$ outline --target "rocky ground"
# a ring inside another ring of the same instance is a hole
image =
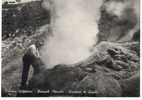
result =
[[[140,67],[139,62],[139,56],[137,50],[138,48],[139,50],[139,43],[137,42],[125,43],[126,44],[106,42],[102,42],[94,48],[94,53],[92,56],[85,60],[76,64],[70,65],[65,65],[63,64],[55,66],[53,69],[42,70],[38,75],[33,76],[29,82],[28,89],[33,90],[37,89],[42,90],[56,90],[58,91],[63,90],[67,96],[84,96],[111,97],[119,97],[123,96],[132,97],[139,96],[140,80],[139,81],[140,76],[139,71]],[[95,94],[83,94],[83,93],[76,95],[78,94],[68,94],[69,89],[70,90],[75,91],[95,91]],[[53,96],[55,95],[53,94],[44,95],[46,94],[40,94],[32,93],[34,94],[30,94],[19,95],[22,96]]]
[[[114,39],[112,38],[113,36],[111,31],[115,31],[114,30],[113,26],[117,27],[121,26],[121,22],[117,21],[116,17],[108,15],[105,11],[102,10],[102,15],[100,19],[99,26],[100,33],[99,36],[100,40],[93,50],[93,55],[87,59],[83,61],[76,64],[70,65],[66,65],[62,64],[58,65],[51,69],[47,69],[43,71],[37,76],[32,76],[32,70],[31,68],[28,89],[34,90],[36,89],[45,90],[49,89],[50,90],[54,89],[57,90],[62,90],[66,91],[70,89],[75,91],[86,90],[91,90],[96,92],[92,96],[108,97],[110,96],[114,97],[123,96],[127,96],[132,97],[139,96],[140,92],[140,71],[139,73],[140,65],[140,43],[139,41],[140,31],[135,32],[133,37],[131,41],[123,42],[113,42],[120,39],[122,35],[121,33]],[[27,47],[32,44],[36,44],[39,49],[44,43],[44,39],[50,35],[50,31],[42,31],[46,28],[47,30],[49,26],[50,19],[49,15],[45,16],[45,11],[42,9],[38,9],[41,7],[39,1],[15,6],[11,8],[12,7],[3,7],[3,18],[2,22],[3,26],[2,43],[2,96],[16,96],[17,94],[12,92],[11,94],[6,91],[19,90],[21,80],[23,63],[22,58],[24,54]],[[32,94],[28,95],[19,94],[18,96],[37,96],[36,94]],[[79,95],[68,95],[71,96],[89,96],[89,94],[85,95],[84,93]],[[27,15],[29,11],[37,13],[31,15]],[[130,22],[123,26],[131,25],[131,22]],[[114,21],[110,18],[113,17]],[[49,96],[53,94],[48,95],[43,96]],[[125,31],[127,34],[127,29]],[[134,27],[132,26],[127,28]]]

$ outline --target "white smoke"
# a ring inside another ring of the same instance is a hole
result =
[[[49,40],[47,40],[44,46],[41,50],[42,59],[49,68],[53,67],[54,65],[61,64],[73,64],[85,59],[91,55],[90,49],[94,44],[97,40],[96,35],[98,33],[97,20],[98,20],[100,16],[100,12],[99,10],[103,2],[102,0],[43,0],[43,4],[42,2],[43,7],[51,11],[51,25],[53,36],[54,37],[50,37]]]
[[[105,8],[109,14],[113,14],[120,18],[124,16],[125,12],[125,9],[132,9],[136,15],[136,16],[139,21],[140,17],[140,0],[108,0],[108,2],[105,2],[104,7],[105,5]]]
[[[105,0],[104,4],[103,5],[104,9],[106,10],[108,14],[112,15],[117,16],[118,19],[119,17],[119,21],[123,22],[127,21],[130,23],[125,26],[125,22],[123,25],[123,26],[124,27],[120,26],[125,29],[122,29],[126,31],[125,32],[123,31],[122,30],[119,25],[118,28],[117,26],[118,30],[115,29],[115,27],[113,27],[114,33],[118,32],[116,33],[119,33],[114,35],[117,36],[119,34],[124,34],[121,36],[123,36],[121,40],[119,41],[127,41],[131,40],[135,32],[139,30],[140,28],[140,0]]]

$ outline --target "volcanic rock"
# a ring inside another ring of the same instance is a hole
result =
[[[37,89],[44,90],[63,90],[68,93],[68,90],[83,91],[89,91],[87,90],[95,91],[95,94],[91,95],[93,96],[98,96],[105,97],[112,96],[110,97],[127,96],[139,96],[139,74],[135,74],[140,71],[139,70],[139,57],[136,52],[136,51],[132,49],[128,49],[127,47],[130,47],[134,45],[139,44],[138,42],[133,42],[125,43],[122,44],[120,43],[102,42],[95,47],[93,55],[91,56],[87,59],[83,61],[76,64],[68,65],[63,64],[57,65],[54,68],[50,69],[46,69],[38,74],[33,76],[31,80],[29,82],[28,89],[33,90],[39,90]],[[139,45],[134,47],[139,48]],[[68,95],[71,96],[75,96],[73,95]]]

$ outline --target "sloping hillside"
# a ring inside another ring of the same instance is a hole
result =
[[[44,40],[47,36],[49,32],[47,31],[45,32],[42,30],[47,29],[48,29],[50,20],[49,12],[44,10],[41,6],[41,2],[40,1],[36,1],[34,2],[24,3],[10,6],[6,6],[2,8],[2,86],[5,91],[12,90],[17,90],[19,87],[19,85],[18,85],[21,80],[22,66],[22,57],[27,47],[32,44],[36,44],[39,48],[44,44]]]
[[[11,7],[4,7],[2,10],[2,37],[3,41],[2,46],[2,52],[3,63],[7,63],[8,61],[6,60],[11,59],[8,57],[13,57],[21,54],[25,48],[29,46],[30,44],[35,43],[40,46],[43,42],[43,37],[44,39],[47,32],[40,32],[42,31],[42,28],[48,28],[48,23],[49,25],[50,19],[49,12],[44,10],[41,6],[41,2],[40,1],[36,1],[36,2],[25,3],[16,5],[14,5]],[[40,28],[41,30],[39,30]],[[30,13],[31,12],[33,13]],[[37,39],[38,38],[40,39]]]

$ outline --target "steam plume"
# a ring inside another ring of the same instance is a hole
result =
[[[46,42],[44,46],[41,50],[42,58],[46,65],[50,68],[55,65],[64,63],[65,64],[73,64],[77,62],[81,61],[89,57],[91,54],[90,50],[95,43],[96,45],[96,42],[105,40],[106,41],[127,41],[131,40],[132,37],[135,32],[139,29],[140,25],[139,26],[140,18],[140,4],[140,0],[43,0],[42,6],[51,12],[51,25],[50,25],[52,32],[53,36],[49,38]],[[95,37],[97,33],[98,37]],[[103,12],[101,11],[103,8]]]
[[[104,11],[101,13],[101,17],[99,21],[99,28],[100,32],[98,33],[99,41],[103,41],[101,40],[108,41],[130,41],[133,35],[134,32],[138,30],[140,25],[139,26],[140,18],[140,0],[105,0],[101,8]]]
[[[46,64],[46,65],[50,67],[55,65],[63,63],[66,64],[72,64],[82,60],[86,58],[91,55],[90,49],[96,41],[96,35],[98,32],[97,21],[99,18],[99,11],[100,7],[102,4],[102,0],[43,0],[43,7],[51,11],[51,27],[53,35],[54,36],[49,38],[49,39],[44,46],[41,51],[43,60]]]

